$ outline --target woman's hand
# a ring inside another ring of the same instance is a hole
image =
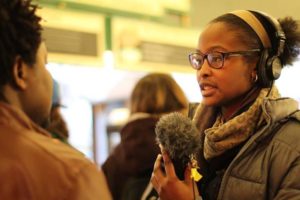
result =
[[[192,200],[196,198],[194,196],[198,196],[198,191],[196,186],[191,178],[191,171],[189,167],[185,170],[185,180],[183,181],[179,180],[175,172],[174,166],[170,158],[167,153],[163,151],[162,155],[158,155],[154,165],[153,174],[152,172],[151,182],[153,186],[159,195],[160,200]],[[162,165],[162,159],[163,157],[165,173],[163,171],[161,167]],[[195,195],[194,194],[193,191],[197,191]],[[194,183],[194,188],[192,187]]]

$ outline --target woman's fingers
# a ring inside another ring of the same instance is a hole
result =
[[[188,185],[192,185],[193,183],[191,176],[191,167],[189,163],[187,167],[186,167],[184,175],[186,184]]]
[[[167,152],[163,151],[162,153],[163,161],[164,159],[164,164],[166,175],[167,177],[172,178],[177,177],[174,166],[171,159],[170,158]]]
[[[159,179],[161,179],[165,177],[164,173],[163,173],[162,169],[161,165],[162,167],[162,156],[163,155],[159,154],[156,159],[155,164],[154,162],[154,167],[153,172],[155,176]]]
[[[159,154],[156,159],[156,160],[154,164],[153,172],[152,173],[151,182],[153,186],[156,190],[157,191],[159,192],[160,190],[161,185],[160,185],[163,180],[164,180],[165,176],[161,168],[162,164],[162,156],[163,155]]]
[[[185,174],[186,176],[186,180],[184,181],[180,181],[177,177],[176,175],[174,166],[167,152],[163,151],[162,150],[162,155],[158,155],[158,156],[155,162],[153,171],[151,179],[151,182],[153,186],[159,195],[161,200],[162,199],[167,200],[172,200],[176,199],[181,200],[193,199],[193,191],[192,187],[193,181],[191,180],[190,173],[190,169],[187,169]],[[162,162],[162,158],[164,161],[164,171],[163,169]]]

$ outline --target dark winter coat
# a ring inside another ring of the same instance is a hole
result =
[[[250,200],[273,200],[300,199],[300,113],[297,102],[288,98],[281,98],[274,100],[265,100],[262,106],[263,110],[263,114],[267,123],[262,127],[241,147],[236,155],[225,170],[221,183],[217,199],[220,200],[233,200],[237,199]]]
[[[115,149],[102,166],[102,168],[106,176],[106,178],[114,200],[121,200],[122,193],[130,191],[124,191],[125,184],[132,178],[139,178],[146,179],[140,187],[141,187],[138,192],[142,193],[147,184],[150,179],[153,168],[154,163],[157,156],[160,151],[158,146],[155,140],[155,126],[158,120],[158,118],[147,115],[143,115],[142,117],[138,117],[130,121],[122,128],[120,132],[121,136],[121,141],[119,145],[117,145]]]

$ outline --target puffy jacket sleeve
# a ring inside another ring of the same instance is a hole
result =
[[[285,199],[293,200],[300,199],[300,143],[300,122],[293,121],[288,123],[283,127],[279,136],[274,144],[273,149],[273,156],[271,156],[271,167],[269,171],[272,178],[269,182],[269,185],[272,190],[269,195],[272,199],[277,200],[287,200]]]
[[[288,170],[281,180],[281,183],[276,194],[275,195],[274,200],[287,200],[285,199],[294,200],[299,200],[300,198],[300,178],[299,180],[300,174],[300,158],[298,155],[298,158],[289,166]]]

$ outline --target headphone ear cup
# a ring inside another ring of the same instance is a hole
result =
[[[266,72],[268,77],[271,77],[268,79],[274,80],[278,79],[280,76],[282,68],[282,64],[280,59],[278,58],[280,57],[275,56],[273,57],[268,59],[268,64],[266,64],[270,67],[267,68],[267,72]]]
[[[267,75],[267,68],[269,68],[270,67],[266,65],[268,65],[269,53],[267,49],[264,49],[261,54],[260,60],[259,60],[257,68],[258,72],[258,80],[259,84],[263,87],[267,87],[269,86],[271,81],[269,79]]]

